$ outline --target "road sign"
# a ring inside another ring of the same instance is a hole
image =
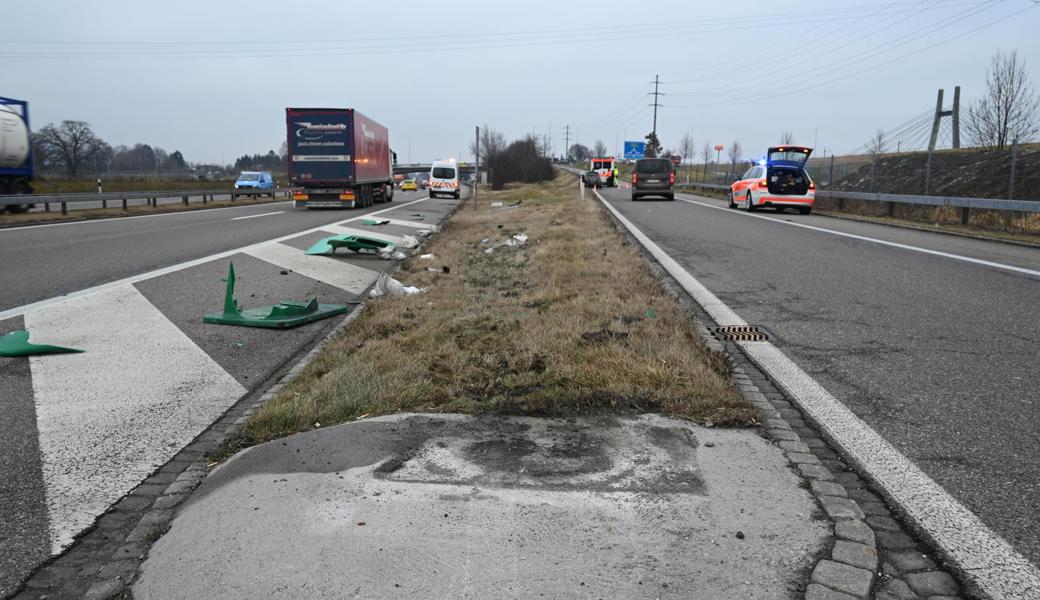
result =
[[[724,149],[724,147],[722,144],[718,144],[714,146],[714,148],[716,151],[720,151]]]
[[[645,142],[635,141],[624,141],[624,159],[640,159],[645,157]]]

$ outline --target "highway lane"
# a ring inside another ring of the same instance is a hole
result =
[[[341,319],[334,318],[284,330],[205,325],[201,314],[219,309],[229,261],[235,264],[238,283],[236,296],[245,308],[312,296],[331,303],[355,302],[381,273],[394,268],[397,262],[345,252],[333,258],[304,256],[303,251],[320,238],[346,229],[337,223],[377,211],[394,222],[373,228],[351,219],[348,227],[394,238],[416,234],[443,219],[458,201],[438,199],[409,204],[426,193],[400,194],[394,202],[363,210],[295,211],[285,204],[0,230],[1,288],[0,333],[27,328],[35,340],[86,349],[86,353],[35,358],[0,358],[0,498],[0,597],[7,595],[32,568],[69,546],[76,534],[207,427],[244,394],[256,389],[289,360],[310,348]],[[104,539],[123,540],[111,532],[100,532]]]
[[[393,203],[376,205],[367,209],[339,210],[293,209],[290,201],[285,202],[227,208],[0,229],[0,291],[0,311],[201,257],[341,220],[364,213],[392,207],[427,196],[425,192],[397,192]],[[283,211],[263,217],[259,215]]]
[[[1040,350],[1040,316],[1037,311],[1038,276],[964,260],[989,261],[1015,268],[1040,272],[1040,250],[811,215],[780,214],[764,211],[752,215],[724,208],[723,201],[683,194],[674,202],[646,200],[632,203],[626,190],[605,190],[603,194],[615,207],[748,322],[764,326],[776,336],[775,344],[833,394],[1034,563],[1040,563],[1040,438],[1037,434],[1040,375],[1035,363]]]

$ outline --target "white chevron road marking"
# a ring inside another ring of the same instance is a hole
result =
[[[132,286],[128,284],[25,313],[25,325],[36,340],[86,350],[81,354],[54,355],[30,358],[53,550],[57,554],[111,505],[179,451],[247,391]]]

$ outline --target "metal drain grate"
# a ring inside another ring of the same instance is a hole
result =
[[[716,338],[723,341],[769,341],[769,336],[757,326],[724,326],[713,329],[713,333]]]

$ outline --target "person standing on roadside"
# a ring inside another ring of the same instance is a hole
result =
[[[615,165],[611,171],[609,187],[616,187],[616,183],[618,179],[619,175],[619,170]]]

